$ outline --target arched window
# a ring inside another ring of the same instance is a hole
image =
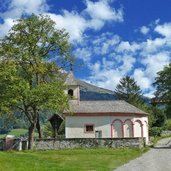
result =
[[[72,99],[73,97],[73,90],[71,89],[68,90],[68,94]]]

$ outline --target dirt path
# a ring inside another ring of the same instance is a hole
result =
[[[116,171],[171,171],[171,138],[166,138],[168,139],[164,139],[160,141],[159,141],[155,147],[156,148],[151,149],[151,150],[144,154],[140,157],[134,160],[133,160],[126,164],[122,166],[115,170]]]

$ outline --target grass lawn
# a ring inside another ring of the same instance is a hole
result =
[[[3,138],[7,135],[14,135],[16,137],[26,134],[28,131],[29,130],[25,129],[19,128],[21,129],[13,129],[9,132],[6,134],[0,134],[0,138]]]
[[[72,149],[58,150],[36,151],[26,151],[18,152],[14,151],[8,152],[0,152],[0,171],[109,171],[114,169],[123,164],[128,162],[128,161],[137,157],[147,150],[145,149],[120,149],[100,148],[95,149]]]

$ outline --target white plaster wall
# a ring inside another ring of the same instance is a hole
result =
[[[111,125],[114,120],[119,119],[124,123],[127,119],[129,119],[134,123],[133,128],[134,126],[134,137],[141,137],[141,128],[139,123],[134,121],[139,120],[142,122],[143,126],[143,137],[147,138],[146,139],[146,143],[148,143],[148,117],[143,117],[123,116],[74,116],[66,116],[66,124],[65,128],[66,138],[95,138],[95,131],[97,130],[102,131],[102,138],[111,138]],[[85,133],[85,127],[86,123],[87,125],[92,124],[93,124],[95,129],[93,133]],[[124,124],[124,137],[129,137],[129,134],[131,134],[131,132],[126,132],[126,130],[129,126],[130,123],[126,122],[126,124]],[[114,124],[112,127],[112,135],[117,134],[115,133],[114,132]]]
[[[79,100],[80,98],[80,90],[79,86],[68,86],[68,89],[66,90],[65,91],[66,94],[68,94],[68,90],[71,89],[73,90],[73,98]]]
[[[109,116],[103,117],[83,117],[85,116],[79,117],[73,117],[67,116],[66,119],[66,138],[95,138],[95,131],[98,131],[96,130],[102,131],[102,137],[105,138],[110,137],[110,132],[111,128],[109,122],[110,124],[110,118]],[[86,123],[88,125],[93,124],[95,129],[93,133],[85,133],[85,127]]]

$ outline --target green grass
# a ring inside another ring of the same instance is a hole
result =
[[[58,150],[36,151],[26,151],[18,152],[14,151],[8,152],[0,152],[0,171],[108,171],[112,170],[125,163],[141,155],[147,149],[121,149],[101,148],[96,149],[72,149]]]
[[[26,129],[14,129],[12,130],[6,134],[0,134],[0,138],[3,138],[7,135],[14,135],[16,137],[23,135],[24,135],[29,131]]]

